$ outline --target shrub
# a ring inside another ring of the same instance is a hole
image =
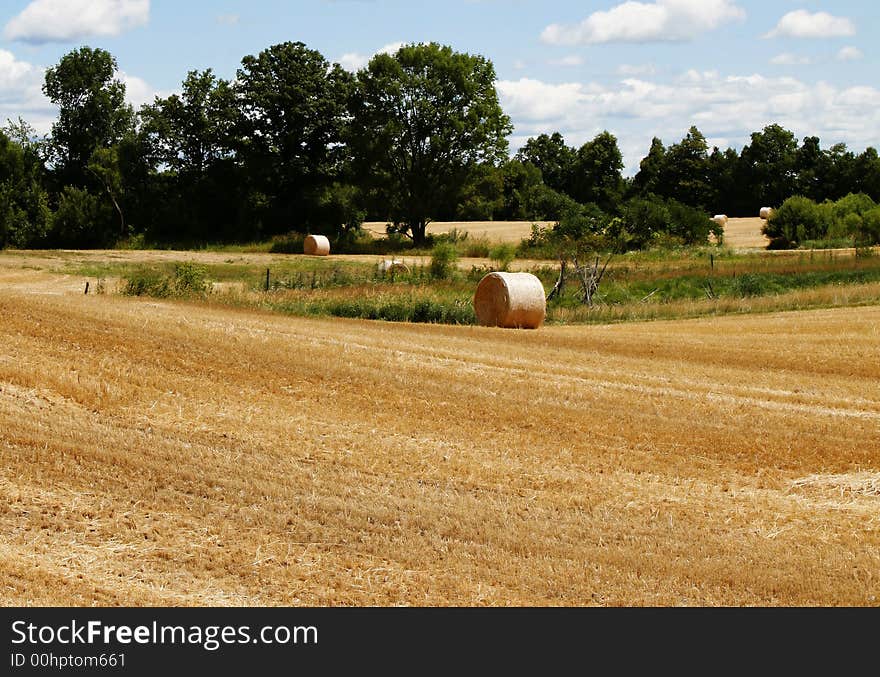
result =
[[[826,236],[831,222],[830,218],[830,211],[826,205],[817,205],[814,201],[802,196],[794,196],[787,199],[778,209],[773,212],[762,230],[771,239],[771,248],[783,248],[792,247],[809,240],[816,240]]]
[[[458,258],[458,254],[456,248],[450,243],[441,241],[434,246],[432,250],[430,269],[431,276],[436,279],[447,279],[451,277],[454,266]]]
[[[10,182],[0,182],[0,248],[8,244],[18,248],[24,248],[44,246],[52,215],[47,203],[46,193],[39,186],[32,186],[22,192]]]
[[[447,303],[431,299],[398,298],[380,302],[372,300],[352,298],[354,299],[338,299],[316,308],[317,312],[324,312],[333,316],[402,322],[460,324],[476,324],[476,319],[470,301],[457,300]]]
[[[466,241],[464,248],[464,255],[468,257],[479,258],[485,258],[490,256],[490,245],[488,240],[484,237],[480,238],[472,238]]]
[[[674,200],[668,200],[667,207],[670,219],[668,230],[669,234],[679,238],[686,244],[707,244],[710,232],[714,232],[717,225],[704,212]],[[723,228],[720,228],[721,235],[723,238]]]
[[[148,296],[162,298],[170,296],[172,292],[171,285],[168,277],[156,270],[144,268],[134,272],[127,277],[126,282],[120,293],[131,296]]]
[[[285,235],[277,236],[272,239],[269,251],[271,253],[298,254],[302,254],[305,235],[298,233],[291,233]]]
[[[528,219],[543,220],[554,220],[561,219],[566,212],[582,207],[579,203],[567,195],[554,190],[542,183],[541,183],[530,187],[525,192],[522,208]]]
[[[557,235],[566,239],[576,241],[590,235],[604,231],[608,219],[607,215],[596,205],[591,202],[583,205],[577,204],[569,207],[564,210],[555,229]]]
[[[863,193],[855,194],[851,193],[836,201],[831,208],[832,216],[835,221],[846,219],[850,215],[856,215],[861,216],[877,206],[875,202],[867,195]]]
[[[51,238],[58,246],[87,248],[107,246],[112,243],[114,236],[111,231],[114,226],[112,213],[105,200],[84,190],[66,185],[61,195],[58,206],[52,220]]]
[[[516,250],[515,246],[509,243],[501,243],[491,248],[489,252],[489,256],[498,270],[504,271],[508,270],[510,264],[514,259],[516,255]]]
[[[642,249],[648,244],[655,233],[664,232],[671,220],[670,212],[662,199],[652,196],[645,198],[635,198],[627,202],[623,207],[621,228],[618,235],[626,249]]]
[[[734,280],[733,287],[734,293],[742,297],[760,296],[764,291],[764,286],[762,280],[758,275],[747,273],[739,276]]]
[[[172,283],[173,291],[176,295],[182,296],[199,295],[203,294],[207,291],[208,285],[206,278],[207,269],[203,266],[192,262],[183,262],[185,263],[176,264],[174,270],[174,278]]]
[[[868,244],[880,244],[880,207],[876,207],[863,214],[862,221],[861,230],[858,237],[859,241]]]
[[[125,295],[136,296],[148,296],[160,298],[175,296],[187,297],[207,293],[208,285],[206,278],[206,267],[191,262],[175,264],[173,276],[169,276],[153,269],[143,268],[135,271],[127,277],[121,293]]]

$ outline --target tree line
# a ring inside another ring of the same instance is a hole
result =
[[[880,159],[874,147],[856,155],[840,143],[823,150],[817,137],[807,137],[799,144],[793,133],[775,124],[754,133],[743,150],[711,148],[696,126],[679,142],[666,146],[656,137],[635,176],[625,179],[617,139],[606,130],[579,147],[568,146],[559,132],[530,138],[512,158],[507,141],[513,126],[499,104],[492,61],[435,43],[406,45],[393,55],[379,53],[358,73],[350,73],[300,42],[284,42],[243,58],[233,81],[217,77],[211,69],[188,72],[178,94],[158,98],[136,111],[126,101],[115,58],[106,50],[83,47],[71,51],[46,71],[43,91],[59,111],[49,135],[39,139],[25,120],[11,121],[0,132],[0,247],[108,247],[134,240],[155,245],[191,246],[208,243],[257,241],[288,232],[324,233],[342,244],[356,237],[363,220],[385,221],[418,244],[425,243],[427,224],[433,220],[559,220],[578,233],[601,230],[627,234],[630,247],[644,246],[659,232],[686,242],[704,240],[710,226],[706,214],[755,215],[761,206],[778,206],[794,194],[820,202],[860,192],[880,202]]]

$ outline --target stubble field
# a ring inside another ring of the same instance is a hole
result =
[[[291,317],[220,307],[76,293],[71,279],[29,269],[6,269],[0,277],[0,581],[6,605],[877,605],[880,585],[880,306],[679,321],[543,328],[536,332]]]

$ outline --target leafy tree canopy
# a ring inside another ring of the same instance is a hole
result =
[[[424,242],[427,223],[442,211],[444,204],[456,204],[461,191],[476,163],[498,163],[507,158],[507,136],[512,130],[509,119],[501,110],[495,88],[495,72],[492,63],[485,57],[456,52],[449,47],[433,43],[403,46],[395,55],[378,54],[357,75],[358,85],[353,98],[350,142],[362,176],[368,176],[387,199],[389,217],[403,226],[416,243]]]

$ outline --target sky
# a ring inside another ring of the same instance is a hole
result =
[[[880,7],[872,0],[597,0],[447,0],[443,2],[379,0],[0,0],[0,124],[22,117],[43,134],[50,130],[56,111],[41,92],[44,71],[71,50],[84,45],[106,49],[116,57],[129,100],[135,107],[176,91],[189,70],[212,68],[218,76],[233,79],[243,57],[284,41],[300,41],[350,70],[358,70],[378,51],[394,51],[399,44],[434,41],[489,58],[495,66],[500,103],[513,122],[511,153],[534,135],[559,131],[570,146],[579,146],[606,129],[618,138],[628,176],[634,173],[656,135],[667,145],[678,142],[695,124],[713,147],[742,149],[752,132],[777,122],[799,137],[819,135],[823,148],[842,142],[855,152],[880,145],[880,85],[877,81],[880,40]]]

